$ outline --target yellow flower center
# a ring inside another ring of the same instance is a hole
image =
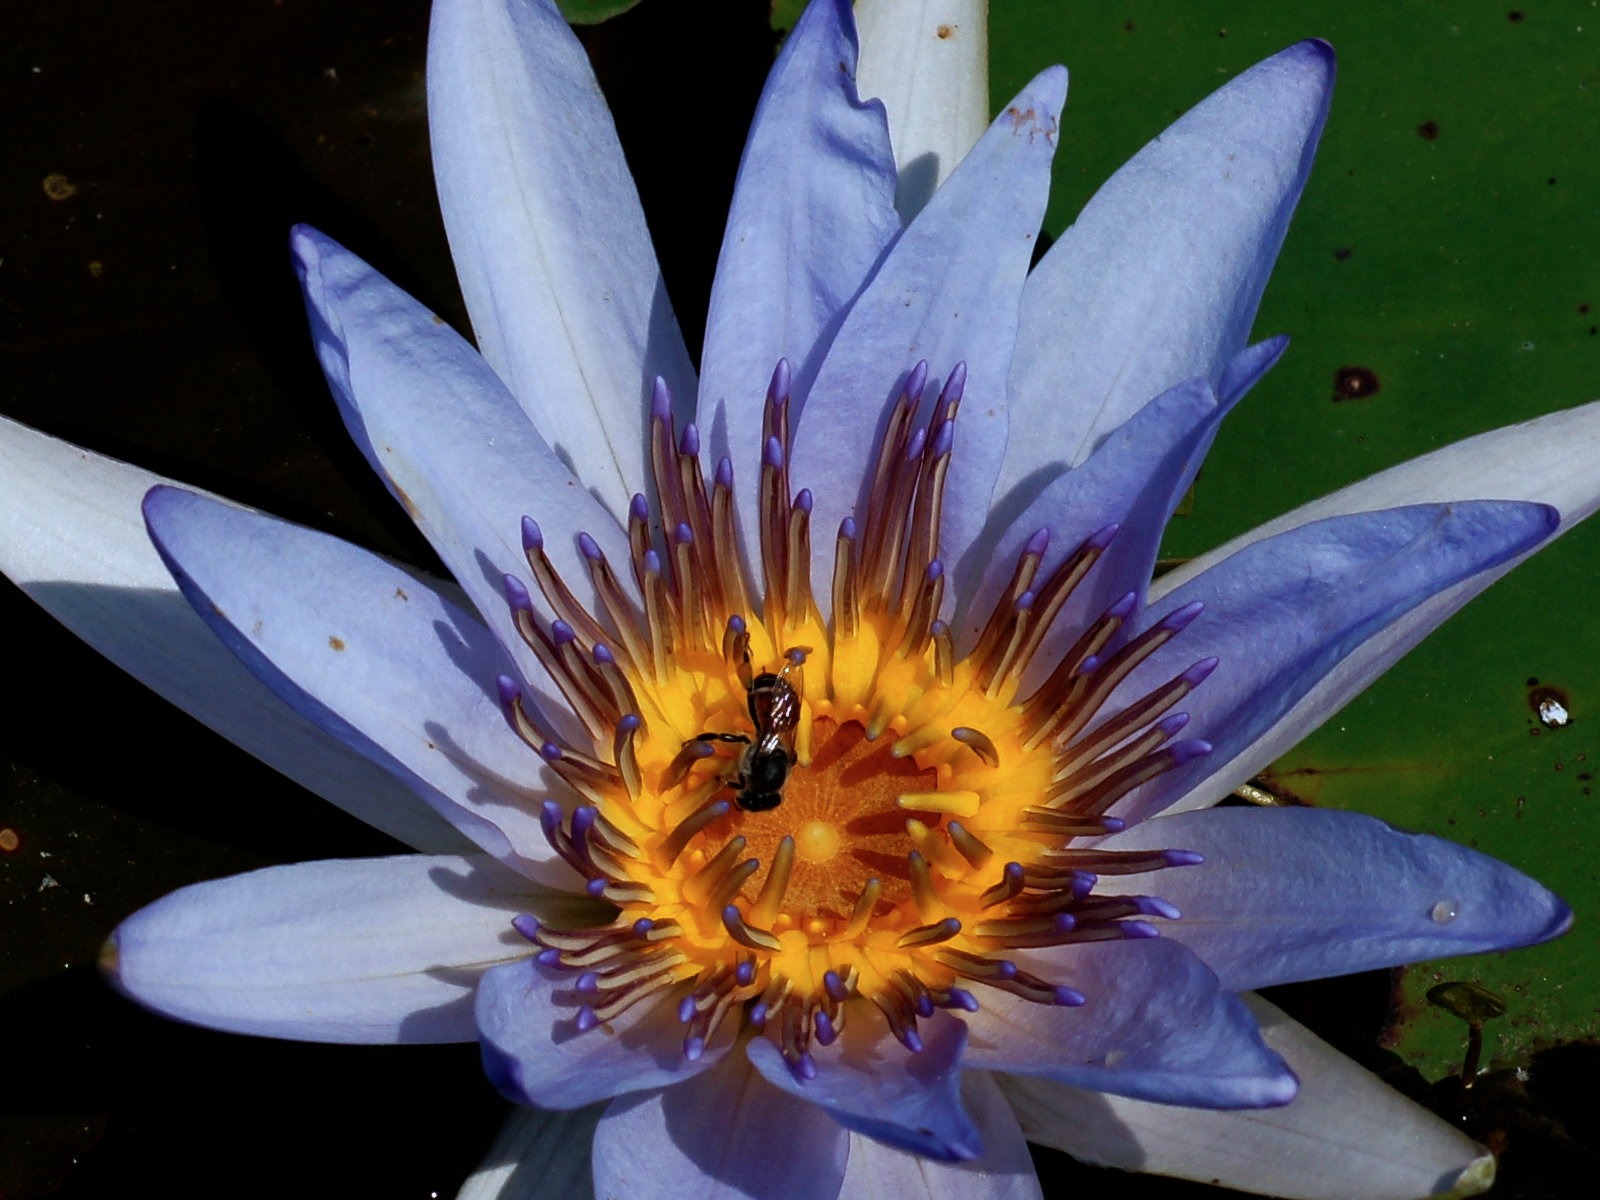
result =
[[[1106,809],[1134,788],[1208,747],[1172,740],[1186,718],[1168,712],[1215,664],[1200,663],[1133,703],[1102,713],[1114,685],[1194,616],[1187,609],[1132,638],[1118,637],[1134,597],[1117,602],[1044,670],[1039,650],[1062,606],[1116,534],[1103,529],[1043,574],[1047,537],[1030,539],[978,636],[962,654],[942,617],[945,577],[937,555],[939,516],[964,371],[957,368],[919,426],[925,370],[914,370],[890,419],[859,525],[847,520],[835,540],[829,620],[812,596],[809,493],[788,486],[787,369],[780,365],[769,394],[760,479],[759,590],[751,586],[735,534],[731,468],[725,459],[707,486],[693,425],[678,436],[659,391],[650,436],[660,524],[639,496],[630,511],[631,572],[642,600],[642,615],[592,541],[582,539],[599,611],[585,609],[551,567],[536,524],[524,527],[530,570],[555,618],[545,624],[519,582],[507,581],[518,628],[587,729],[593,745],[559,743],[529,715],[511,681],[500,684],[511,723],[580,799],[573,807],[546,802],[544,828],[557,850],[616,911],[613,920],[590,930],[518,925],[541,946],[540,961],[576,972],[580,1029],[603,1023],[641,1002],[676,1003],[691,1058],[731,1015],[769,1030],[796,1071],[807,1071],[811,1042],[829,1043],[865,1000],[911,1050],[921,1047],[916,1023],[939,1007],[975,1008],[974,984],[1057,1005],[1083,1002],[1069,986],[1023,972],[1008,951],[1154,933],[1140,915],[1176,915],[1157,899],[1093,894],[1099,873],[1136,873],[1195,860],[1181,852],[1112,852],[1072,844],[1121,827]]]

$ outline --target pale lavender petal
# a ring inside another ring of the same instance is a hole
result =
[[[1201,375],[1217,385],[1225,362],[1244,345],[1265,283],[1307,173],[1326,112],[1333,76],[1333,56],[1327,44],[1307,40],[1239,75],[1168,128],[1105,183],[1028,279],[1011,378],[1012,427],[1030,429],[1032,437],[1011,439],[1000,481],[1002,492],[1045,467],[1075,465],[1138,407],[1184,379]]]
[[[1533,944],[1557,936],[1571,926],[1572,911],[1561,899],[1524,874],[1473,850],[1432,836],[1402,832],[1372,817],[1328,810],[1229,808],[1158,817],[1103,840],[1106,849],[1185,849],[1204,856],[1204,862],[1147,876],[1105,878],[1101,891],[1154,891],[1181,910],[1182,919],[1162,926],[1162,933],[1197,953],[1229,989],[1242,990]]]
[[[619,521],[644,468],[648,387],[658,374],[685,400],[693,394],[694,375],[667,298],[639,201],[609,113],[582,48],[551,0],[437,0],[433,8],[428,51],[428,110],[434,168],[447,233],[479,347],[543,437]]]
[[[285,706],[233,656],[185,602],[147,535],[139,505],[150,488],[171,482],[150,472],[90,452],[0,418],[0,569],[32,598],[88,644],[169,701],[270,766],[349,813],[420,851],[461,854],[472,849],[471,843],[396,778]]]
[[[541,830],[538,814],[539,758],[511,732],[500,709],[494,681],[509,665],[494,637],[481,622],[409,572],[339,539],[179,489],[161,486],[144,501],[151,536],[189,602],[226,646],[293,709],[409,785],[433,808],[495,858],[528,876],[574,887],[578,881],[555,856]]]
[[[1494,1156],[1443,1121],[1385,1085],[1258,997],[1245,997],[1270,1047],[1282,1054],[1303,1080],[1297,1098],[1283,1107],[1237,1112],[1175,1107],[1077,1089],[1040,1078],[1002,1077],[1001,1086],[1013,1103],[1027,1137],[1091,1163],[1179,1177],[1294,1200],[1413,1200],[1425,1196],[1471,1196],[1486,1189],[1495,1177]]]
[[[887,110],[899,176],[896,206],[907,221],[922,208],[984,132],[989,120],[987,0],[857,0],[854,11],[861,31],[862,61],[858,74],[863,95],[882,99]]]
[[[904,1150],[946,1161],[972,1160],[983,1153],[981,1136],[960,1100],[960,1062],[968,1031],[961,1021],[941,1011],[920,1025],[921,1048],[914,1054],[892,1037],[875,1011],[854,1012],[834,1046],[813,1048],[815,1076],[801,1079],[769,1039],[755,1036],[745,1048],[752,1065],[767,1081],[798,1099],[818,1105],[845,1127]]]
[[[934,380],[945,381],[964,362],[966,379],[947,487],[940,541],[942,555],[958,572],[966,570],[967,551],[983,526],[1007,433],[1005,382],[1016,325],[1018,293],[1044,209],[1067,75],[1056,67],[1041,74],[1011,103],[947,182],[897,240],[876,275],[850,311],[799,414],[794,447],[794,478],[816,496],[813,529],[832,531],[855,510],[869,474],[881,431],[898,387],[919,361],[926,361]],[[828,555],[816,555],[812,576],[819,596],[827,596]],[[840,437],[840,429],[855,430],[857,435]]]
[[[591,1164],[591,1145],[603,1109],[597,1105],[573,1111],[556,1111],[521,1105],[513,1107],[485,1158],[464,1182],[455,1200],[547,1200],[556,1196],[564,1200],[594,1200]]]
[[[520,524],[525,515],[552,531],[545,550],[580,600],[592,597],[589,573],[577,545],[578,532],[589,532],[612,562],[626,562],[627,544],[622,528],[534,429],[488,364],[453,330],[355,256],[312,229],[297,227],[293,240],[319,358],[352,436],[517,662],[524,680],[539,681],[544,674],[515,632],[503,592],[504,574],[528,575]]]
[[[1163,1103],[1225,1108],[1258,1107],[1285,1104],[1295,1095],[1296,1079],[1277,1054],[1265,1046],[1248,1011],[1196,955],[1166,938],[1137,938],[1016,953],[1017,965],[1053,985],[1070,987],[1086,999],[1081,1007],[1043,1005],[990,989],[977,991],[980,1009],[964,1017],[972,1033],[963,1065],[1015,1074],[1041,1075],[1063,1083]]]
[[[527,959],[488,971],[478,989],[476,1013],[484,1067],[491,1081],[509,1100],[568,1110],[621,1095],[672,1086],[710,1069],[725,1056],[731,1043],[732,1021],[693,1060],[684,1055],[684,1027],[677,1018],[676,1004],[665,999],[644,1001],[598,1027],[579,1029],[579,1014],[592,998],[574,990],[580,976]]]
[[[961,1098],[981,1134],[985,1153],[975,1159],[955,1164],[926,1158],[883,1144],[860,1134],[850,1134],[849,1162],[838,1200],[1041,1200],[1042,1195],[1032,1159],[1017,1120],[994,1075],[981,1071],[962,1071]]]
[[[843,1177],[850,1136],[819,1108],[795,1100],[769,1084],[739,1055],[730,1055],[714,1069],[667,1090],[620,1098],[608,1105],[594,1141],[594,1178],[597,1195],[635,1200],[679,1200],[683,1197],[730,1200],[835,1200]]]
[[[1160,598],[1244,547],[1272,535],[1324,517],[1370,511],[1394,505],[1485,498],[1530,500],[1554,505],[1562,513],[1558,535],[1591,514],[1600,502],[1600,401],[1473,437],[1380,473],[1268,523],[1160,578],[1150,592]],[[1211,805],[1292,747],[1466,603],[1522,560],[1520,555],[1453,586],[1411,609],[1356,649],[1315,684],[1294,707],[1227,763],[1215,761],[1216,770],[1206,781],[1175,801],[1170,811]]]
[[[511,926],[513,916],[564,901],[482,857],[417,856],[292,864],[183,888],[139,911],[116,927],[102,954],[102,967],[118,990],[151,1009],[184,1021],[234,1032],[301,1040],[372,1043],[470,1041],[474,1038],[473,989],[488,967],[525,957],[532,948]]]
[[[1166,773],[1120,802],[1113,811],[1131,822],[1167,808],[1180,797],[1197,792],[1220,798],[1219,780],[1248,778],[1267,763],[1259,757],[1263,736],[1348,655],[1430,597],[1504,563],[1540,544],[1557,527],[1554,509],[1518,501],[1423,505],[1326,519],[1253,544],[1157,601],[1137,621],[1145,629],[1200,602],[1205,607],[1190,625],[1136,668],[1112,695],[1110,711],[1166,682],[1200,659],[1218,657],[1222,665],[1182,703],[1192,719],[1184,732],[1212,744],[1213,752]],[[1301,734],[1336,711],[1330,708],[1306,717]]]
[[[900,228],[893,206],[895,174],[882,107],[859,102],[852,75],[857,50],[847,0],[823,0],[808,7],[790,34],[768,80],[745,147],[712,291],[704,346],[697,422],[713,462],[725,456],[733,461],[741,529],[759,529],[757,483],[764,405],[769,379],[780,357],[790,362],[794,392],[804,395],[844,312]]]

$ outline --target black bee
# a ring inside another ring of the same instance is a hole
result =
[[[740,758],[738,772],[731,784],[738,790],[734,801],[744,811],[759,812],[776,808],[782,802],[782,788],[795,761],[794,733],[800,717],[801,701],[798,685],[790,674],[804,663],[807,650],[790,650],[788,660],[777,673],[763,672],[751,677],[747,656],[740,673],[747,689],[747,705],[756,737],[740,733],[702,733],[692,740],[702,742],[717,741],[743,744],[747,747]]]

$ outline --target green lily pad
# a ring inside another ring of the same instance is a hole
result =
[[[991,6],[992,96],[998,105],[1049,59],[1061,58],[1073,73],[1047,228],[1058,234],[1104,178],[1175,116],[1250,64],[1305,36],[1326,36],[1339,51],[1340,77],[1318,161],[1263,304],[1257,334],[1290,333],[1291,350],[1227,424],[1165,548],[1170,556],[1191,556],[1271,516],[1387,466],[1474,433],[1584,402],[1600,392],[1600,181],[1599,18],[1586,6],[1463,6],[1248,2],[1090,6],[1014,0]],[[1578,929],[1546,947],[1412,967],[1403,974],[1391,1045],[1432,1079],[1461,1068],[1467,1024],[1425,997],[1439,983],[1474,984],[1505,1001],[1506,1015],[1484,1026],[1484,1065],[1520,1064],[1538,1046],[1596,1034],[1600,971],[1586,924],[1600,915],[1600,879],[1588,847],[1596,826],[1591,777],[1600,760],[1600,623],[1587,616],[1600,552],[1600,528],[1579,528],[1496,585],[1271,770],[1266,783],[1307,803],[1354,809],[1477,847],[1526,871],[1561,893],[1577,912]]]
[[[557,0],[559,8],[568,21],[574,24],[595,24],[619,15],[635,7],[641,0]]]

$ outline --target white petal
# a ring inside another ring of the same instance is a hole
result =
[[[1481,498],[1537,501],[1553,505],[1562,514],[1556,537],[1600,507],[1600,401],[1466,439],[1372,476],[1275,519],[1161,577],[1151,585],[1152,603],[1245,545],[1327,516],[1376,510],[1397,505]],[[1343,660],[1260,738],[1227,762],[1208,763],[1212,773],[1166,811],[1173,813],[1213,804],[1293,746],[1475,596],[1521,561],[1520,557],[1462,582],[1417,606]]]
[[[444,221],[479,347],[544,436],[620,521],[645,464],[644,421],[651,381],[659,373],[681,397],[693,396],[694,375],[664,289],[644,217],[607,108],[582,49],[551,0],[438,0],[433,9],[428,52],[428,105],[433,159]]]
[[[854,1132],[850,1134],[849,1161],[838,1200],[1035,1200],[1042,1196],[1026,1142],[1015,1118],[992,1073],[974,1070],[961,1073],[961,1100],[981,1132],[985,1151],[978,1159],[956,1163],[943,1162],[909,1153]]]
[[[891,138],[900,175],[896,204],[905,221],[916,213],[980,137],[988,124],[987,0],[858,0],[855,9],[862,49],[858,80],[863,96],[881,98],[888,110]]]
[[[0,569],[33,599],[87,643],[169,701],[259,759],[349,813],[417,849],[434,853],[462,853],[472,845],[398,780],[291,711],[228,651],[183,599],[147,536],[139,505],[148,489],[171,480],[55,439],[11,421],[0,418]]]
[[[589,1152],[603,1107],[599,1105],[571,1111],[553,1111],[522,1105],[513,1107],[485,1158],[462,1185],[456,1200],[545,1200],[557,1196],[565,1200],[594,1200]]]
[[[1235,1189],[1300,1200],[1414,1200],[1423,1196],[1472,1195],[1487,1189],[1494,1179],[1494,1157],[1452,1127],[1393,1090],[1257,996],[1246,997],[1270,1046],[1282,1053],[1301,1077],[1300,1092],[1290,1104],[1278,1108],[1237,1112],[1162,1106],[1079,1090],[1033,1078],[1002,1077],[1001,1086],[1015,1106],[1026,1137],[1092,1163],[1216,1183]]]

